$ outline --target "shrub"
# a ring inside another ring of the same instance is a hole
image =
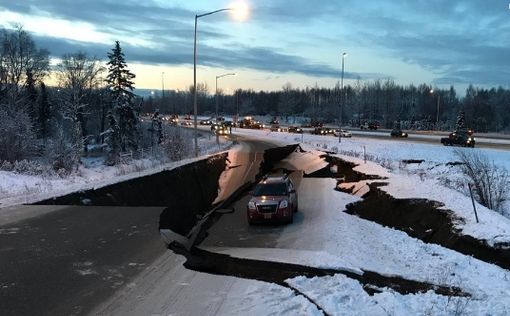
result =
[[[501,213],[503,212],[502,208],[508,193],[509,176],[507,170],[498,166],[485,155],[476,150],[466,150],[456,149],[455,154],[462,162],[460,167],[464,175],[466,175],[472,184],[476,197],[479,203],[491,209]]]
[[[68,175],[77,169],[80,162],[80,152],[81,148],[80,144],[74,144],[69,141],[66,137],[64,137],[63,133],[59,133],[59,135],[50,143],[48,156],[53,170],[61,177]]]
[[[193,149],[192,144],[193,140],[188,133],[184,132],[179,127],[175,127],[167,130],[166,136],[162,144],[161,144],[164,151],[168,157],[171,161],[178,161],[191,156]]]
[[[35,150],[35,136],[29,115],[22,109],[15,111],[8,111],[0,106],[0,160],[14,161],[18,160],[22,160],[32,155]]]

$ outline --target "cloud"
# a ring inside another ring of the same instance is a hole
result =
[[[251,69],[275,73],[299,73],[311,76],[322,77],[340,77],[340,71],[327,65],[311,63],[302,57],[278,53],[273,49],[267,48],[239,46],[228,49],[219,48],[206,45],[199,46],[198,64],[204,66],[229,68],[233,69],[242,68]],[[193,56],[192,43],[173,42],[167,41],[164,49],[158,50],[154,49],[148,50],[142,47],[121,44],[128,62],[133,62],[157,65],[161,64],[180,65],[189,65]],[[49,49],[54,57],[59,57],[65,54],[81,51],[105,61],[106,53],[110,51],[113,45],[85,43],[76,41],[53,38],[54,37],[35,36],[34,38],[39,47]],[[347,79],[388,77],[380,74],[363,74],[351,72],[346,72],[343,76]],[[171,51],[165,47],[172,47]]]
[[[409,64],[417,65],[434,74],[434,82],[440,84],[472,83],[476,84],[507,85],[510,66],[506,60],[510,53],[510,48],[505,46],[510,39],[510,20],[507,3],[500,1],[474,0],[460,1],[427,0],[405,1],[352,0],[315,2],[306,0],[294,0],[291,5],[287,0],[252,0],[253,11],[249,20],[264,33],[248,35],[249,41],[236,44],[236,38],[212,19],[203,21],[208,27],[199,29],[199,38],[208,38],[199,44],[199,64],[227,68],[246,68],[277,73],[295,72],[311,76],[339,78],[338,68],[321,61],[322,55],[314,55],[313,48],[319,48],[323,51],[335,49],[339,46],[370,51],[373,59],[383,57]],[[174,2],[127,0],[122,2],[107,0],[26,0],[22,1],[6,1],[0,5],[0,9],[33,16],[42,15],[75,22],[83,22],[95,25],[98,31],[107,33],[120,40],[132,37],[151,43],[150,47],[142,43],[123,44],[127,56],[134,61],[152,64],[189,65],[192,59],[193,18],[196,12],[190,9],[191,5],[208,7],[209,2],[199,1],[179,5]],[[49,34],[36,39],[56,56],[80,50],[102,58],[110,48],[110,43],[91,44],[74,40],[53,38]],[[351,79],[387,78],[391,76],[376,72],[398,73],[399,68],[388,69],[382,64],[377,71],[360,73],[346,73],[344,78]],[[305,56],[298,50],[292,50],[296,43],[300,47],[308,47],[312,52]],[[264,35],[280,35],[281,41],[264,41]]]

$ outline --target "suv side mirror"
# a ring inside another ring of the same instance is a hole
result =
[[[289,189],[289,193],[294,194],[292,193],[296,193],[296,190],[295,189],[291,189],[290,191]]]

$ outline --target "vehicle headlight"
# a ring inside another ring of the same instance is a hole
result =
[[[286,200],[282,200],[280,203],[279,207],[280,209],[287,208],[288,206],[288,201]]]
[[[256,209],[256,205],[254,201],[250,201],[248,204],[248,208],[251,210],[255,210]]]

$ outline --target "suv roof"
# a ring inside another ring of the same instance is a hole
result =
[[[275,175],[267,175],[262,179],[261,183],[271,183],[280,182],[284,182],[288,179],[288,175],[284,174],[281,175],[279,174]]]

